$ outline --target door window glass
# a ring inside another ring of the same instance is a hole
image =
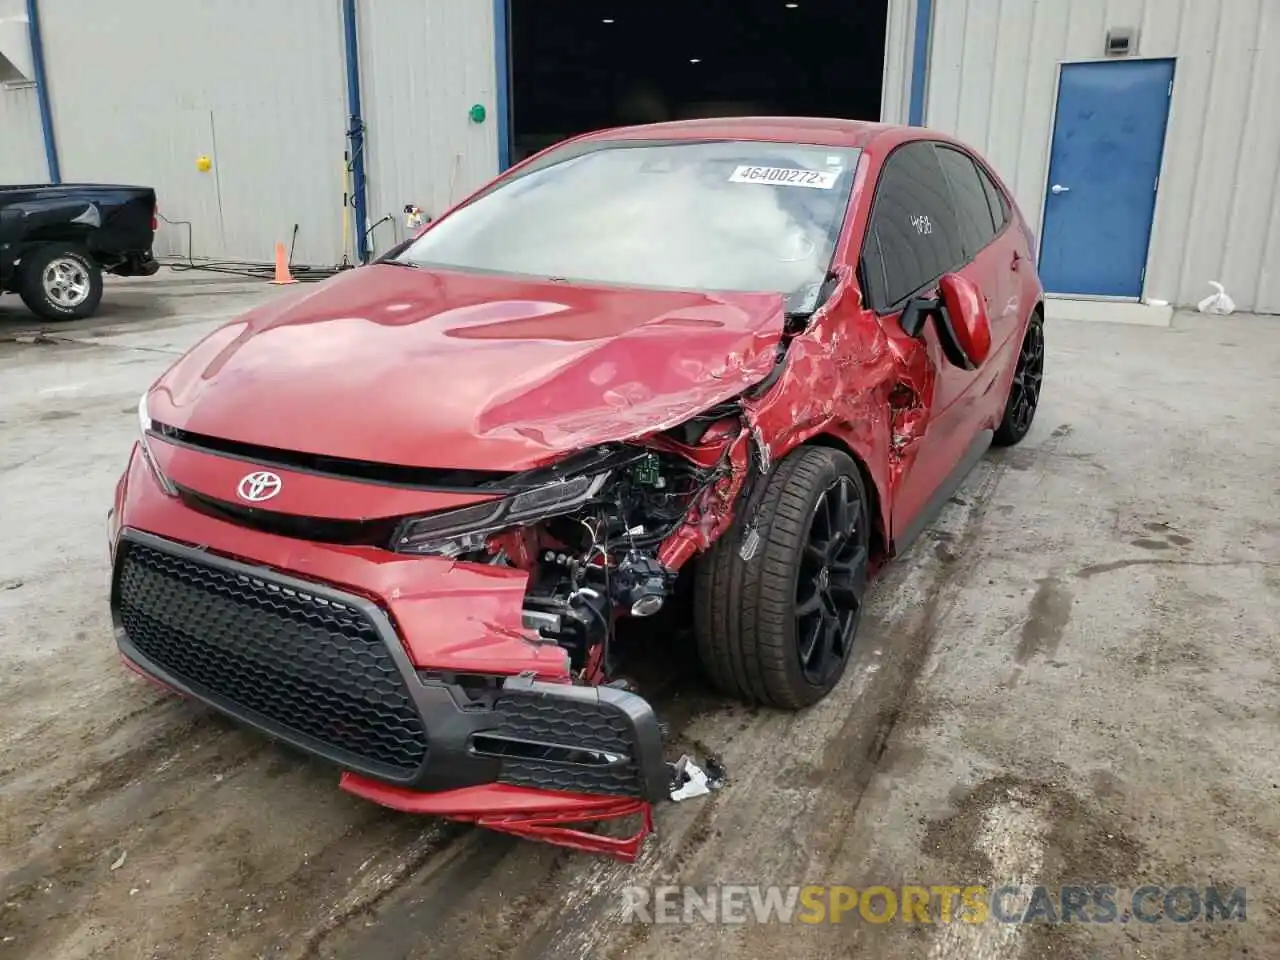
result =
[[[932,142],[919,141],[910,143],[894,151],[886,161],[877,187],[870,227],[878,241],[883,267],[883,289],[876,289],[874,281],[869,295],[872,305],[881,310],[892,309],[945,273],[962,264],[966,259],[948,184]]]
[[[971,259],[994,238],[995,228],[988,200],[974,162],[965,153],[945,147],[938,147],[937,151],[940,162],[950,184],[955,201],[961,236],[964,243],[967,259]]]

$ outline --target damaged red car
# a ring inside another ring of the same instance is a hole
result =
[[[820,700],[839,680],[855,648],[869,571],[910,544],[989,446],[1022,440],[1037,409],[1043,368],[1043,306],[1030,233],[1001,179],[966,146],[927,130],[830,120],[733,118],[611,130],[566,141],[514,167],[376,262],[270,301],[204,338],[148,390],[139,407],[141,433],[111,508],[112,613],[124,662],[145,676],[341,767],[343,789],[382,804],[631,859],[673,782],[660,719],[641,691],[616,681],[613,644],[620,619],[654,616],[684,587],[692,596],[693,639],[708,676],[726,695],[793,711]],[[628,838],[593,832],[587,823],[622,816],[640,820]]]

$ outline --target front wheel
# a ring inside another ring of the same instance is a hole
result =
[[[796,710],[821,700],[843,676],[859,626],[867,580],[870,540],[868,497],[857,464],[844,452],[820,447],[801,447],[783,460],[767,481],[756,517],[760,543],[751,559],[742,560],[740,536],[725,535],[699,560],[695,596],[695,625],[700,658],[712,682],[722,691],[745,701]]]
[[[46,244],[23,255],[20,267],[21,277],[19,292],[25,304],[34,313],[49,320],[69,320],[87,318],[97,309],[103,294],[103,277],[101,269],[91,258],[85,248],[72,244]]]

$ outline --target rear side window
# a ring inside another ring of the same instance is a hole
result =
[[[1003,194],[980,164],[975,165],[987,197],[996,232],[1000,232],[1008,221],[1008,209]]]
[[[900,147],[886,159],[876,190],[867,243],[864,247],[864,278],[869,285],[868,298],[872,306],[881,311],[892,309],[945,273],[963,263],[966,257],[948,184],[932,142],[918,141]]]
[[[970,259],[990,242],[995,235],[996,229],[987,195],[978,171],[972,159],[962,152],[946,147],[937,147],[939,160],[951,186],[956,206],[961,236],[965,247],[966,259]]]

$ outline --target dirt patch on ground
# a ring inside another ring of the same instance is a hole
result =
[[[993,810],[1004,807],[1027,810],[1044,826],[1043,845],[1045,850],[1038,872],[1038,882],[1054,885],[1137,882],[1142,855],[1141,845],[1126,834],[1126,826],[1117,821],[1117,813],[1095,798],[1084,799],[1058,782],[1027,780],[1009,774],[986,780],[959,796],[956,813],[930,822],[924,833],[922,851],[960,868],[962,873],[997,883],[1009,878],[1000,876],[988,850],[980,841]]]

